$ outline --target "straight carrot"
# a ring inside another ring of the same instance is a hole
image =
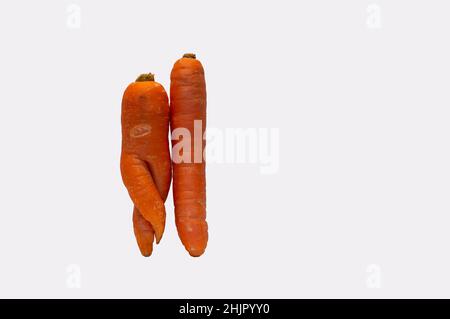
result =
[[[203,66],[194,54],[186,54],[174,64],[171,74],[170,99],[170,116],[172,136],[173,162],[173,194],[175,209],[175,217],[178,234],[185,248],[191,256],[196,257],[202,255],[206,249],[208,238],[208,226],[206,220],[206,190],[205,161],[203,157],[203,152],[206,145],[203,137],[206,127],[206,87]],[[182,150],[180,154],[176,154],[177,145],[184,142],[177,138],[177,129],[186,129],[190,134],[191,139],[189,147],[190,154],[186,157],[186,149]],[[201,136],[196,136],[194,120],[201,124]],[[187,160],[178,161],[180,157]]]

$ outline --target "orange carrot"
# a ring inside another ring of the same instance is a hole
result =
[[[158,244],[164,232],[166,214],[164,204],[170,187],[171,175],[171,163],[168,139],[169,119],[169,108],[167,95],[161,84],[155,82],[152,74],[143,74],[134,82],[129,85],[125,91],[122,102],[122,139],[121,172],[124,183],[135,206],[133,213],[134,232],[142,255],[150,256],[153,249],[153,241],[155,236]]]
[[[173,162],[173,194],[175,209],[175,217],[178,234],[185,248],[191,256],[196,257],[202,255],[205,251],[208,239],[208,226],[206,220],[206,193],[205,162],[203,156],[205,145],[203,137],[206,126],[206,87],[203,66],[194,54],[186,54],[174,64],[171,74],[170,99],[170,116],[172,136]],[[191,150],[182,149],[179,154],[174,154],[178,143],[183,143],[182,139],[177,138],[177,129],[187,129],[191,138],[190,145],[182,144]],[[194,132],[194,120],[200,120],[201,128],[200,136]],[[191,154],[184,154],[187,150]],[[176,159],[182,158],[181,162]]]

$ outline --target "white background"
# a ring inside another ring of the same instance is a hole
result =
[[[73,1],[81,11],[79,29],[70,18],[72,1],[3,1],[0,12],[0,79],[1,83],[0,130],[0,297],[147,297],[151,298],[240,297],[450,297],[449,219],[450,161],[449,142],[450,6],[448,1],[364,1],[360,0],[328,1]],[[210,164],[207,171],[210,239],[206,254],[197,260],[189,257],[180,243],[174,225],[172,196],[167,201],[168,220],[165,236],[150,258],[141,257],[134,239],[131,220],[132,205],[120,176],[120,106],[123,89],[141,73],[152,71],[168,91],[171,66],[184,52],[195,52],[205,67],[208,92],[208,126],[220,128],[279,128],[279,171],[272,175],[261,175],[258,164]],[[373,24],[373,3],[381,11]]]

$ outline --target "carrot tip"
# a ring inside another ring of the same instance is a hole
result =
[[[183,55],[183,58],[189,58],[196,59],[196,54],[192,53],[187,53]]]
[[[142,245],[138,243],[138,246],[142,256],[147,257],[151,256],[153,251],[153,249],[152,245],[150,246],[146,245]]]
[[[191,257],[199,257],[206,251],[203,249],[191,249],[187,251]]]
[[[152,253],[151,251],[149,252],[145,252],[141,251],[142,256],[148,258],[146,257],[150,257]]]

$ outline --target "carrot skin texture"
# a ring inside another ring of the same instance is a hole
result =
[[[153,81],[132,82],[125,91],[122,102],[122,139],[121,172],[123,181],[135,206],[133,213],[133,222],[136,239],[141,252],[143,256],[150,256],[153,250],[153,236],[158,244],[161,239],[164,231],[166,215],[164,205],[170,187],[171,175],[171,164],[168,138],[169,122],[169,110],[167,94],[161,85]]]
[[[135,206],[133,212],[133,226],[136,239],[141,253],[144,257],[148,257],[152,254],[153,250],[153,246],[154,238],[155,237],[153,228],[150,222],[147,221],[138,210]]]
[[[185,248],[191,256],[196,257],[201,256],[205,251],[208,240],[208,226],[206,220],[206,187],[205,164],[203,153],[206,144],[203,138],[206,127],[206,86],[203,67],[199,60],[191,57],[183,57],[174,64],[171,74],[170,101],[170,121],[172,134],[177,128],[185,128],[190,132],[191,146],[190,163],[176,161],[177,154],[173,154],[173,193],[175,209],[175,218],[178,234]],[[196,136],[194,129],[194,120],[201,120],[201,136]],[[196,155],[194,145],[201,146],[201,155],[200,162]],[[172,150],[180,142],[172,136]]]

